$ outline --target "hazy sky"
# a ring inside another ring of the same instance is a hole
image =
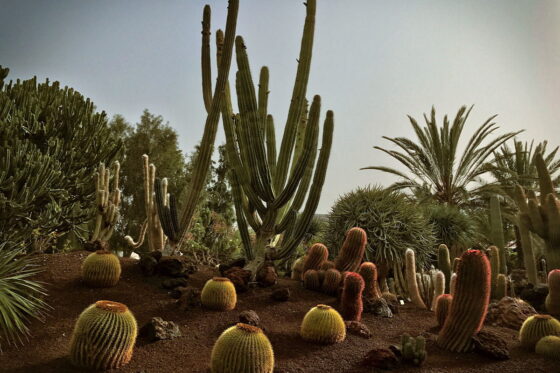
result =
[[[318,212],[326,213],[337,196],[358,186],[373,183],[389,184],[394,178],[376,171],[359,171],[361,166],[394,164],[388,157],[373,149],[373,145],[389,145],[380,136],[412,136],[406,113],[419,118],[434,105],[441,118],[444,113],[454,114],[462,104],[476,105],[467,125],[468,133],[490,115],[499,114],[497,120],[503,131],[526,129],[522,139],[547,139],[555,146],[560,144],[560,1],[550,0],[455,1],[449,0],[361,1],[318,0],[316,35],[308,95],[321,94],[324,108],[335,111],[335,134],[329,169]],[[200,23],[204,1],[99,0],[95,1],[61,0],[0,0],[0,64],[11,68],[10,78],[48,77],[77,89],[110,115],[121,113],[132,123],[138,120],[144,108],[161,115],[179,132],[182,149],[189,152],[201,137],[205,116],[201,92],[200,63]],[[277,136],[282,133],[294,79],[305,10],[301,0],[241,0],[237,32],[245,38],[254,76],[262,64],[270,67],[270,111],[275,117]],[[224,26],[227,0],[211,1],[214,30]],[[218,142],[224,139],[221,127]]]

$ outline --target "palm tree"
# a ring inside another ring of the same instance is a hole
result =
[[[480,176],[488,171],[485,165],[490,157],[500,146],[520,132],[510,132],[493,138],[489,137],[500,128],[493,122],[495,115],[486,120],[475,132],[468,142],[462,154],[459,154],[459,142],[467,119],[472,109],[462,106],[451,123],[446,115],[443,120],[443,126],[438,126],[435,115],[435,109],[432,108],[430,117],[424,114],[426,125],[422,128],[413,117],[408,116],[417,137],[416,141],[402,137],[392,138],[384,136],[383,138],[390,141],[400,149],[395,151],[376,146],[374,148],[385,152],[405,166],[410,174],[392,168],[381,166],[366,167],[361,169],[371,169],[383,171],[399,176],[402,180],[396,182],[388,188],[395,190],[409,189],[416,197],[427,196],[437,202],[459,207],[470,204],[480,191]],[[479,186],[472,186],[478,182]]]

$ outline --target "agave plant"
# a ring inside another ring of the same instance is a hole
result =
[[[436,238],[438,244],[445,244],[450,248],[452,252],[460,251],[471,246],[476,242],[479,235],[476,228],[476,220],[469,214],[461,210],[456,207],[443,204],[431,204],[425,207],[425,214],[434,227]]]
[[[391,150],[376,146],[374,148],[384,152],[397,160],[407,168],[410,174],[389,167],[379,166],[366,167],[361,169],[371,169],[391,173],[403,179],[391,185],[390,189],[395,190],[410,189],[414,195],[427,193],[434,201],[451,205],[461,206],[470,203],[480,190],[478,183],[480,176],[488,171],[485,165],[489,158],[498,148],[521,131],[508,133],[491,138],[491,135],[500,128],[493,122],[495,115],[486,120],[475,132],[469,140],[462,154],[459,154],[459,141],[463,133],[464,126],[472,109],[462,106],[451,123],[446,115],[443,120],[443,126],[438,126],[434,107],[430,116],[424,115],[426,125],[422,128],[412,116],[408,116],[417,137],[417,141],[402,137],[394,138],[383,136],[401,150]]]
[[[6,249],[6,244],[2,243],[0,247],[0,353],[2,349],[2,343],[17,345],[22,343],[29,335],[28,323],[32,319],[43,320],[46,311],[49,307],[43,299],[46,294],[42,284],[32,279],[41,269],[34,260],[21,255],[21,251]]]

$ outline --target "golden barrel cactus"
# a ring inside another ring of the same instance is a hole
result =
[[[228,278],[220,277],[215,277],[207,281],[201,292],[201,301],[203,306],[209,309],[221,311],[228,311],[235,308],[237,300],[236,290],[233,284]]]
[[[536,344],[541,338],[552,335],[560,336],[560,322],[556,319],[549,315],[538,314],[529,317],[525,320],[519,332],[519,337],[522,347],[529,349],[534,349]]]
[[[336,310],[329,306],[320,304],[308,311],[303,320],[301,326],[300,334],[304,340],[317,343],[328,344],[332,344],[340,342],[344,340],[346,336],[346,327],[344,321],[341,316]]]
[[[98,250],[95,252],[90,254],[84,261],[82,265],[82,279],[89,287],[113,287],[118,283],[121,273],[121,267],[119,259],[116,255],[107,250]]]

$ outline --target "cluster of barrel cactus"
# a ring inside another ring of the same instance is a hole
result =
[[[538,314],[529,317],[524,321],[519,332],[519,339],[522,347],[533,350],[541,338],[552,335],[560,336],[560,322],[551,316],[549,315]]]

